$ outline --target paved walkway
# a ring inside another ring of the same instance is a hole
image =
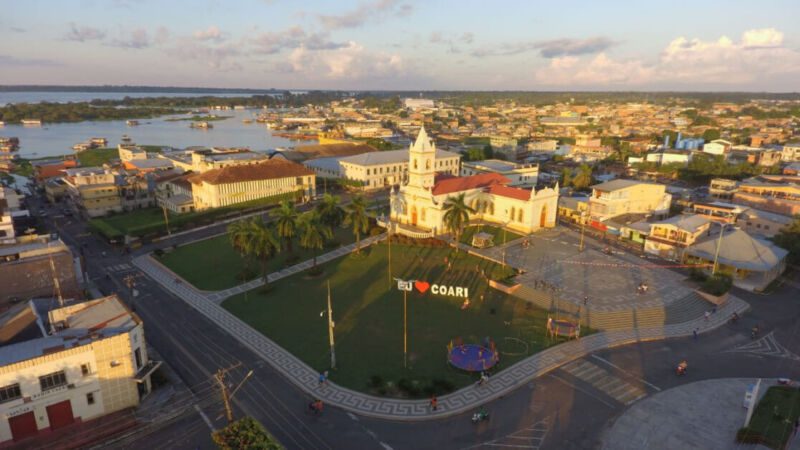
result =
[[[408,400],[381,398],[361,393],[330,383],[320,389],[318,382],[318,373],[312,368],[240,319],[223,308],[206,294],[196,290],[186,283],[175,283],[173,274],[147,254],[134,259],[134,264],[140,269],[217,325],[224,329],[281,373],[300,389],[330,405],[362,415],[391,420],[426,420],[451,416],[473,410],[484,403],[509,393],[536,378],[569,362],[601,349],[643,341],[658,340],[672,337],[691,336],[694,329],[705,332],[723,325],[735,310],[740,314],[750,308],[747,303],[733,296],[708,322],[701,318],[683,323],[655,328],[602,332],[549,348],[499,372],[484,386],[471,385],[439,398],[439,408],[435,411],[430,411],[427,400]],[[288,276],[288,272],[278,277]],[[383,238],[377,235],[374,240]]]
[[[658,393],[635,404],[619,417],[603,437],[603,449],[626,450],[637,450],[641,449],[660,450],[684,449],[689,450],[729,450],[745,448],[763,449],[767,447],[737,444],[735,440],[736,431],[744,425],[746,410],[743,406],[744,394],[748,386],[755,383],[756,379],[713,379],[687,384]],[[763,380],[759,392],[762,397],[767,388],[775,384],[775,380]]]

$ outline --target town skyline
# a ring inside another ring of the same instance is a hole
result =
[[[509,2],[501,7],[473,3],[456,10],[446,4],[428,4],[390,0],[340,3],[335,7],[315,2],[299,7],[278,2],[251,1],[228,7],[214,1],[192,6],[181,2],[163,6],[153,15],[153,4],[146,1],[77,1],[54,4],[39,1],[13,7],[0,21],[0,36],[8,45],[0,54],[0,64],[5,68],[0,84],[79,85],[138,85],[269,89],[378,90],[667,91],[754,91],[783,92],[800,90],[800,54],[797,34],[789,20],[799,7],[789,2],[772,2],[755,8],[745,3],[697,2],[668,8],[650,5],[633,8],[621,3],[598,5],[580,1],[568,8],[552,8]],[[710,20],[723,12],[726,20]]]

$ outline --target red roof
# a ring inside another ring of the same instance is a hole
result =
[[[437,177],[436,181],[432,190],[433,195],[440,195],[497,185],[507,184],[511,181],[506,177],[496,173],[486,173],[471,176],[459,177]]]
[[[529,200],[531,195],[531,191],[529,190],[501,185],[494,185],[490,187],[489,192],[491,194],[515,199],[525,201]]]

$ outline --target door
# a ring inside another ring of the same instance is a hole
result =
[[[16,441],[38,434],[38,429],[35,417],[34,412],[29,412],[24,414],[9,418],[9,424],[11,431],[13,440]]]
[[[415,227],[417,224],[417,211],[416,206],[412,206],[411,222]]]
[[[544,205],[541,210],[540,219],[540,228],[544,228],[546,225],[547,211],[547,207],[548,206]]]
[[[74,422],[74,419],[70,400],[66,400],[46,407],[51,431],[64,427]]]

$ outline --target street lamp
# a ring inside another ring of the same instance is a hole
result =
[[[331,369],[336,369],[335,347],[334,342],[334,322],[332,316],[332,310],[330,290],[330,283],[328,280],[327,285],[328,292],[327,301],[327,310],[322,310],[320,313],[320,317],[323,317],[327,311],[328,319],[327,322],[330,351],[331,363]]]

